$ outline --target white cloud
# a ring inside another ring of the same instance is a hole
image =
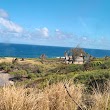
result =
[[[7,18],[8,18],[8,14],[5,10],[1,9],[0,10],[0,17]]]
[[[14,33],[19,33],[23,31],[23,28],[12,21],[7,18],[9,17],[7,12],[5,10],[1,9],[0,10],[0,27],[3,27],[1,28],[8,30],[6,31],[16,32]]]
[[[36,28],[36,30],[39,36],[41,37],[48,38],[49,36],[49,32],[48,28],[44,27],[45,28]]]
[[[87,37],[82,37],[83,40],[87,40]]]
[[[61,30],[57,29],[54,31],[58,32]]]
[[[16,32],[19,33],[23,31],[23,28],[11,21],[7,19],[0,17],[0,25],[7,29],[8,29],[8,31]]]
[[[55,33],[56,38],[61,39],[67,39],[73,37],[73,34],[64,32],[59,30],[58,28],[57,30],[56,28]]]

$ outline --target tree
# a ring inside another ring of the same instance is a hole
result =
[[[70,51],[72,54],[73,61],[74,61],[76,57],[80,56],[85,57],[83,56],[87,56],[87,54],[83,49],[78,46],[75,48],[71,49],[71,51]]]
[[[40,57],[41,59],[42,65],[45,59],[46,59],[46,55],[44,54],[43,53]]]

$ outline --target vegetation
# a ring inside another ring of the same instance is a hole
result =
[[[76,48],[71,49],[70,53],[72,54],[73,58],[74,58],[81,55],[81,54],[85,56],[88,54],[83,50],[83,49],[77,46]]]
[[[107,58],[95,58],[90,61],[91,62],[86,62],[82,65],[69,64],[65,64],[63,59],[44,59],[42,64],[42,59],[23,59],[23,61],[22,61],[18,59],[17,60],[16,64],[11,61],[6,62],[5,58],[0,64],[0,71],[3,71],[8,73],[14,76],[14,77],[10,79],[15,82],[15,86],[9,87],[4,87],[0,89],[0,96],[1,100],[0,102],[1,110],[11,110],[9,109],[18,110],[37,110],[35,109],[42,110],[61,110],[59,109],[66,110],[80,110],[82,107],[82,110],[103,110],[110,109],[110,99],[109,94],[110,92],[108,88],[109,88],[110,76],[110,57],[105,57]],[[78,104],[78,105],[72,100],[74,99]],[[66,89],[64,85],[65,85],[66,82],[67,91]],[[68,93],[69,90],[70,96]]]
[[[11,86],[13,87],[4,87],[0,89],[0,109],[3,110],[109,110],[110,104],[110,91],[108,90],[103,91],[103,93],[101,93],[98,91],[94,91],[94,93],[92,94],[88,94],[83,91],[84,87],[80,85],[76,85],[70,82],[65,84],[61,83],[60,83],[49,85],[45,88],[43,90],[39,90],[36,88],[31,88],[17,87]],[[66,85],[67,90],[65,88]],[[66,91],[68,90],[68,92]]]

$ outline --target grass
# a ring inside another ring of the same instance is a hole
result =
[[[4,71],[14,75],[16,77],[20,79],[21,80],[16,80],[15,86],[10,87],[6,87],[0,88],[0,110],[80,110],[78,106],[81,106],[82,110],[110,110],[110,92],[108,88],[110,87],[109,85],[110,77],[110,59],[107,60],[98,58],[94,60],[88,65],[87,66],[85,70],[84,65],[77,65],[71,64],[69,65],[63,64],[61,60],[57,59],[48,59],[46,60],[42,63],[40,59],[26,59],[23,61],[20,60],[20,58],[16,64],[12,64],[12,58],[6,58],[4,59],[0,59],[0,70],[4,70]],[[66,82],[66,86],[70,94],[70,97],[64,86],[64,82]],[[73,98],[78,104],[74,103]]]
[[[90,95],[85,93],[84,92],[84,86],[80,85],[76,85],[70,82],[68,84],[66,81],[66,86],[71,96],[71,98],[68,94],[64,86],[64,83],[58,82],[60,83],[49,85],[45,88],[43,90],[39,90],[36,88],[25,88],[20,86],[16,87],[15,86],[9,87],[4,87],[0,89],[0,110],[78,110],[79,106],[81,106],[81,109],[84,110],[110,110],[109,108],[110,106],[110,93],[109,89],[107,90],[106,90],[102,93],[98,91],[94,91],[94,93]],[[73,98],[77,103],[78,104],[74,103]],[[86,98],[85,96],[86,94]]]

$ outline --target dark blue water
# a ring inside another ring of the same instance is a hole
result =
[[[29,58],[33,58],[40,57],[41,54],[47,54],[45,55],[49,57],[47,58],[52,58],[57,57],[64,56],[64,52],[69,50],[72,48],[68,47],[60,47],[46,46],[32,45],[16,44],[6,44],[0,43],[0,57],[18,57]],[[103,57],[107,55],[108,56],[110,56],[110,50],[106,50],[94,49],[84,49],[85,51],[95,57]]]

